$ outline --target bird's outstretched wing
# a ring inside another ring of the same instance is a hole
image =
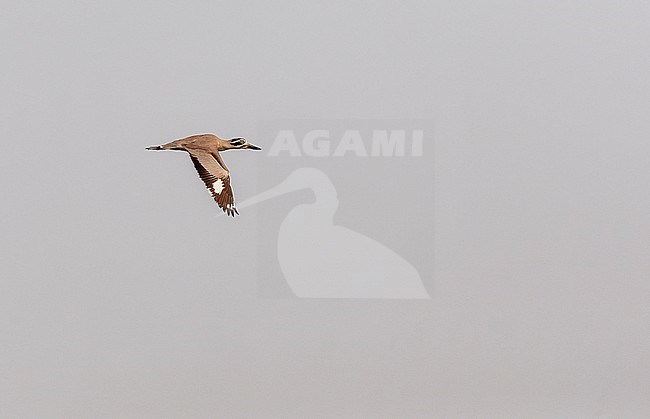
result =
[[[201,179],[205,184],[214,200],[225,213],[230,216],[234,216],[239,214],[234,203],[234,197],[230,182],[230,172],[220,164],[211,153],[201,150],[192,150],[188,150],[192,161]]]

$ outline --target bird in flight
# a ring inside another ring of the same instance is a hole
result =
[[[249,143],[243,138],[235,138],[228,140],[224,140],[212,134],[201,134],[179,139],[163,145],[147,147],[146,150],[171,150],[188,152],[193,163],[201,179],[205,184],[214,200],[227,215],[232,216],[239,215],[235,206],[234,197],[231,186],[231,178],[230,173],[219,152],[234,149],[242,149],[261,150],[261,148]]]

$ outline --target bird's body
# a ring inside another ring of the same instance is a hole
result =
[[[245,149],[260,150],[260,148],[249,143],[242,138],[236,138],[229,140],[222,139],[212,134],[202,134],[187,137],[159,146],[147,147],[147,150],[167,150],[184,151],[188,153],[201,179],[205,184],[214,200],[226,214],[234,217],[238,212],[235,206],[234,197],[231,186],[231,177],[228,168],[218,152],[234,149]]]
[[[291,209],[280,225],[277,243],[277,252],[279,265],[289,286],[296,296],[303,298],[383,298],[406,299],[430,299],[429,295],[422,282],[419,272],[404,258],[387,246],[365,235],[345,227],[334,224],[334,217],[339,205],[336,188],[325,172],[314,168],[301,168],[294,171],[280,184],[241,203],[241,209],[295,190],[310,189],[316,199],[311,203],[298,205]]]

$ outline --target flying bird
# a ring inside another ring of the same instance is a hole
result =
[[[188,153],[201,179],[205,184],[214,200],[227,215],[232,216],[239,215],[235,205],[234,196],[232,190],[230,173],[219,152],[234,149],[242,149],[261,150],[261,148],[249,143],[243,138],[234,138],[227,141],[212,134],[201,134],[179,139],[163,145],[147,147],[146,150],[163,150],[184,151]]]

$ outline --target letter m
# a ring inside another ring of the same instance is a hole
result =
[[[381,156],[385,157],[390,156],[405,156],[406,130],[373,130],[371,156]]]

